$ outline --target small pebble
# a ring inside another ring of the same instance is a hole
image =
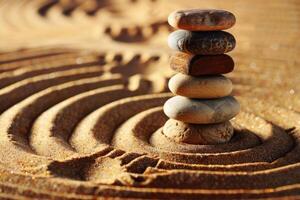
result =
[[[216,55],[205,55],[207,56],[200,55],[196,55],[179,52],[177,52],[171,57],[170,62],[170,67],[175,71],[185,74],[195,76],[203,75],[224,74],[231,72],[234,68],[234,62],[232,58],[228,55],[224,54]]]
[[[191,98],[218,98],[227,96],[231,94],[232,90],[232,83],[229,79],[224,76],[220,75],[216,75],[206,76],[195,77],[179,73],[175,75],[170,79],[168,84],[169,88],[173,94],[179,95]]]
[[[231,13],[227,11],[221,10],[209,10],[194,9],[190,10],[184,10],[176,11],[170,14],[168,18],[168,21],[171,26],[178,29],[183,29],[193,31],[208,31],[223,30],[231,28],[235,23],[236,21],[235,16]]]
[[[234,37],[230,33],[222,31],[197,32],[192,32],[184,30],[177,30],[170,34],[168,38],[168,44],[171,49],[192,54],[209,55],[215,55],[224,53],[229,52],[235,48],[236,41]]]
[[[205,145],[218,144],[228,142],[232,138],[234,131],[233,127],[229,121],[223,123],[213,124],[190,124],[173,119],[169,119],[165,124],[163,128],[163,134],[169,138],[176,142],[181,142],[191,144]]]
[[[174,96],[166,101],[164,105],[164,113],[170,118],[174,119],[188,123],[201,124],[208,124],[219,123],[224,122],[229,120],[238,114],[240,108],[239,104],[234,97],[230,96],[220,98],[216,99],[190,99],[186,97],[180,96]]]

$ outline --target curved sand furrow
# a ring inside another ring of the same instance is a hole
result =
[[[0,106],[0,111],[1,113],[18,102],[29,96],[34,94],[42,90],[52,86],[61,84],[75,80],[77,80],[89,77],[93,78],[99,76],[104,72],[98,67],[95,67],[87,69],[78,69],[70,70],[66,72],[57,72],[25,79],[8,86],[1,89],[0,94],[0,98],[1,102],[3,102]]]
[[[132,151],[136,149],[140,152],[145,153],[149,153],[153,155],[159,155],[160,157],[169,159],[177,162],[211,164],[229,164],[251,162],[271,162],[279,158],[288,152],[293,146],[292,138],[282,130],[271,125],[261,119],[256,118],[256,122],[260,124],[259,128],[255,128],[251,127],[251,123],[254,117],[253,115],[241,113],[239,116],[244,123],[238,122],[256,134],[262,142],[262,144],[248,149],[238,151],[217,153],[183,153],[177,149],[178,153],[174,150],[170,149],[170,151],[160,151],[150,145],[149,141],[152,133],[158,129],[163,125],[165,117],[163,114],[161,109],[157,108],[152,111],[149,110],[136,115],[123,124],[115,133],[113,141],[113,145],[118,148],[128,151]],[[272,149],[272,146],[276,146],[276,149]],[[148,129],[143,129],[146,125]],[[247,127],[247,119],[249,124]]]
[[[66,61],[67,60],[74,59],[79,56],[78,55],[74,53],[69,52],[63,53],[61,53],[57,52],[59,53],[54,53],[45,55],[41,55],[33,56],[28,58],[11,60],[7,60],[8,55],[3,55],[4,59],[6,59],[5,61],[0,62],[1,71],[0,72],[3,72],[10,71],[22,68],[20,71],[22,70],[26,73],[26,68],[32,68],[37,67],[40,65],[45,65],[45,67],[54,63],[55,61],[60,65]],[[57,66],[57,63],[56,65],[53,66]]]
[[[115,76],[105,78],[101,77],[97,78],[90,78],[74,81],[60,85],[54,86],[37,93],[16,104],[12,107],[4,112],[0,117],[1,130],[0,133],[1,142],[6,146],[1,153],[8,154],[6,155],[16,156],[15,159],[26,160],[25,157],[28,156],[28,159],[31,157],[37,157],[32,155],[32,151],[28,143],[28,135],[30,132],[31,125],[38,116],[43,112],[54,105],[61,101],[77,94],[83,92],[108,85],[120,83],[125,82],[117,75],[113,75]],[[26,165],[25,163],[17,162],[18,161],[12,162],[10,156],[3,156],[3,164],[8,162],[14,166],[18,166],[18,164]],[[17,153],[9,152],[13,150],[19,152]],[[27,164],[32,165],[34,158],[32,162],[28,162]]]
[[[61,159],[73,155],[75,152],[68,143],[68,139],[71,135],[74,128],[80,120],[92,111],[112,101],[135,94],[128,90],[122,85],[116,85],[104,87],[79,94],[57,104],[46,111],[36,119],[31,131],[30,140],[31,147],[34,148],[35,152],[42,155],[56,159]],[[44,146],[50,147],[45,150]]]
[[[87,74],[88,72],[97,71],[101,71],[101,67],[97,66],[94,63],[90,65],[89,64],[85,65],[81,65],[75,66],[77,65],[63,66],[57,68],[51,67],[48,70],[47,67],[38,69],[20,70],[15,70],[11,72],[7,73],[5,72],[1,74],[0,79],[1,83],[1,87],[9,86],[10,84],[14,84],[19,81],[30,78],[34,77],[39,78],[37,76],[41,75],[40,76],[44,75],[44,77],[49,76],[48,79],[52,77],[50,76],[55,76],[55,72],[57,74],[63,71],[66,71],[65,74],[72,73],[68,71],[77,70],[78,70],[78,72],[86,70]],[[50,74],[53,73],[52,75]]]
[[[300,153],[299,78],[298,58],[299,46],[296,40],[299,31],[298,18],[300,4],[293,1],[280,2],[276,0],[262,4],[257,0],[236,3],[232,2],[187,0],[174,2],[150,1],[66,1],[30,0],[12,1],[0,0],[0,49],[6,52],[0,52],[0,109],[2,113],[0,117],[0,197],[15,199],[99,199],[107,197],[153,199],[195,199],[298,198],[300,189]],[[239,51],[233,53],[236,63],[234,72],[227,75],[236,85],[234,92],[241,103],[242,111],[234,120],[235,136],[228,144],[204,146],[198,145],[178,144],[163,135],[161,129],[166,119],[160,107],[171,94],[152,94],[166,91],[166,82],[172,73],[166,69],[168,56],[165,40],[170,30],[166,23],[167,14],[176,9],[196,6],[228,9],[237,15],[238,25],[231,31],[237,36]],[[73,46],[78,50],[61,49]]]
[[[273,197],[285,195],[290,195],[288,196],[296,195],[300,187],[300,184],[292,184],[288,186],[283,186],[271,189],[232,189],[229,193],[228,189],[217,189],[213,190],[209,189],[184,189],[150,188],[125,187],[121,186],[106,186],[104,185],[97,189],[96,186],[91,183],[82,185],[83,182],[73,181],[70,180],[67,184],[64,182],[57,179],[51,179],[43,177],[36,177],[35,179],[19,174],[14,174],[15,179],[8,176],[0,176],[0,182],[3,183],[13,185],[17,188],[21,184],[29,189],[31,184],[40,185],[40,190],[34,195],[39,196],[39,193],[59,194],[62,198],[67,195],[65,191],[72,194],[79,190],[81,195],[94,195],[118,197],[123,197],[140,198],[146,195],[151,199],[164,198],[172,198],[176,199],[189,198],[197,198],[199,195],[205,199],[218,198],[241,198]]]
[[[105,144],[109,144],[111,139],[114,135],[114,132],[122,123],[135,114],[155,106],[162,105],[171,94],[157,94],[153,95],[148,95],[125,98],[111,103],[96,110],[81,121],[76,128],[70,139],[70,143],[78,152],[88,153],[92,152],[96,150],[98,145]]]

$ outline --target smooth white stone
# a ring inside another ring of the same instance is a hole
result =
[[[180,96],[175,96],[166,101],[164,105],[164,113],[170,118],[174,119],[188,123],[201,124],[208,124],[219,123],[224,122],[229,120],[238,114],[240,108],[239,104],[235,98],[231,96],[215,99],[190,99],[186,97]]]

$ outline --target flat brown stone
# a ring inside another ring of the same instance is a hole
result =
[[[183,52],[194,54],[209,55],[214,55],[221,54],[229,52],[235,48],[236,42],[234,36],[227,32],[221,31],[194,32],[183,30],[177,30],[170,34],[168,38],[168,44],[171,49],[177,50]]]
[[[193,31],[204,31],[223,30],[231,28],[235,23],[236,21],[235,16],[231,13],[227,11],[221,10],[215,10],[207,9],[209,10],[196,9],[192,9],[190,10],[182,10],[176,11],[170,14],[168,18],[168,21],[171,26],[175,28],[188,30]]]
[[[232,90],[232,83],[229,79],[224,76],[220,75],[205,75],[197,77],[186,75],[187,74],[177,73],[169,80],[168,86],[170,90],[173,94],[187,97],[192,98],[207,99],[212,98],[218,98],[227,96],[231,94]]]
[[[216,55],[205,55],[207,56],[200,55],[196,55],[178,52],[177,52],[171,56],[170,62],[170,66],[174,71],[193,76],[205,75],[224,74],[231,72],[234,68],[234,62],[232,58],[228,55],[224,54]]]

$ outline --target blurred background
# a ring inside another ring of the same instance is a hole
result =
[[[166,39],[172,29],[167,23],[167,17],[169,13],[177,9],[196,8],[207,8],[224,9],[232,12],[236,15],[237,23],[232,29],[228,30],[236,37],[237,47],[231,54],[236,62],[235,71],[228,75],[235,83],[237,95],[243,91],[243,95],[264,98],[283,105],[288,108],[300,111],[299,93],[300,89],[300,70],[299,63],[300,44],[299,40],[300,32],[300,0],[225,0],[117,0],[0,0],[0,51],[13,54],[17,51],[41,52],[50,49],[75,49],[82,52],[96,52],[118,59],[118,55],[125,57],[135,55],[154,58],[146,63],[130,63],[131,69],[123,72],[129,76],[136,74],[149,74],[158,73],[168,77],[171,73],[168,68],[168,57],[172,51],[167,47]],[[78,63],[83,62],[79,58]]]

